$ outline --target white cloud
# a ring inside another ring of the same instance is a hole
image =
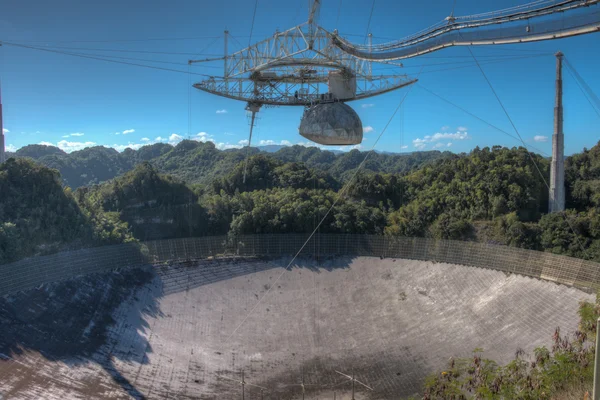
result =
[[[243,145],[237,144],[238,145],[234,144],[226,143],[220,142],[222,143],[215,143],[215,147],[220,150],[225,150],[235,148],[235,149],[239,149],[243,147]]]
[[[464,132],[448,133],[449,132],[439,133],[439,132],[432,135],[427,135],[422,138],[418,138],[412,141],[415,148],[420,149],[424,149],[427,143],[438,142],[444,140],[466,140],[471,138],[465,130]],[[438,143],[432,147],[435,148],[439,148],[445,145],[441,143]],[[451,145],[446,144],[447,147],[450,147]]]
[[[62,138],[67,138],[71,135],[63,135]]]
[[[454,144],[450,142],[448,144],[447,142],[447,147],[450,147]]]
[[[548,141],[548,137],[547,136],[537,135],[532,139],[536,142],[546,142]]]
[[[120,135],[122,133],[118,132],[113,133],[116,135]]]
[[[73,133],[69,135],[72,136],[79,137],[84,136],[84,133],[82,133],[76,132],[78,133]]]
[[[354,150],[360,150],[362,149],[362,145],[361,144],[357,144],[355,145],[343,145],[336,148],[334,149],[339,151],[348,152]],[[329,147],[325,147],[324,150],[331,150],[331,148]],[[315,146],[318,147],[320,146]]]
[[[408,145],[405,145],[401,146],[401,149],[407,149],[408,147]]]
[[[292,143],[290,141],[286,140],[282,140],[278,142],[273,140],[261,140],[259,143],[260,146],[271,145],[291,146],[292,146]],[[243,141],[247,143],[247,140]]]
[[[462,132],[466,132],[468,129],[466,127],[460,126],[457,129],[457,131]]]
[[[364,126],[363,128],[363,132],[365,133],[369,133],[375,130],[374,129],[372,126],[371,126]]]
[[[234,149],[240,149],[248,145],[248,139],[244,139],[237,142],[239,143],[236,144],[232,144],[228,142],[224,143],[226,142],[215,143],[215,147],[220,150],[224,150],[236,148]],[[211,139],[209,139],[209,141],[214,141]]]
[[[470,138],[467,132],[459,132],[455,133],[436,133],[432,136],[430,137],[430,141],[436,141],[449,139],[452,140],[463,140],[470,139]]]
[[[121,145],[113,144],[111,147],[120,152],[121,152],[128,148],[135,150],[137,150],[142,147],[146,145],[147,144],[139,144],[141,143],[134,144],[130,143],[126,145]]]
[[[124,135],[131,133],[134,133],[135,131],[135,129],[127,129],[129,130],[125,130],[121,133]]]
[[[170,144],[176,144],[180,142],[184,139],[183,137],[177,134],[174,133],[170,135],[168,140]]]
[[[89,141],[87,142],[70,142],[66,140],[62,140],[57,143],[57,147],[66,152],[70,152],[74,151],[81,150],[88,147],[94,146],[97,144],[94,142]]]
[[[45,141],[39,142],[40,145],[52,146],[57,147],[66,152],[69,153],[73,151],[81,150],[88,147],[95,146],[97,143],[89,141],[87,142],[71,142],[66,140],[62,140],[55,144]]]
[[[6,151],[11,152],[15,152],[17,149],[14,145],[10,144],[5,147],[5,149]]]
[[[36,131],[35,134],[39,134],[43,132],[40,131]]]
[[[216,110],[216,114],[225,114],[229,112],[225,109],[220,109],[222,110]]]
[[[426,148],[428,140],[424,139],[416,138],[418,139],[414,139],[412,142],[415,148],[420,149]],[[426,136],[427,139],[430,136]]]
[[[141,139],[141,141],[146,142],[150,141],[150,139],[145,137]]]
[[[3,130],[3,133],[8,133],[11,131],[7,130],[9,129],[3,128],[2,132]]]
[[[450,129],[450,127],[446,125],[444,126],[442,126],[441,129],[443,131],[448,131],[446,130]]]
[[[375,104],[371,103],[367,103],[369,104],[362,104],[361,107],[364,108],[371,108],[375,106]]]
[[[168,140],[165,138],[163,138],[160,136],[157,137],[153,140],[156,142],[160,142]]]
[[[201,132],[197,133],[192,140],[203,142],[205,142],[209,141],[214,142],[213,137],[213,136],[207,133],[208,132]]]

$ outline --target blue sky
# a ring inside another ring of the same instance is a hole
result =
[[[120,150],[158,141],[174,143],[187,136],[213,141],[221,148],[240,146],[248,136],[248,123],[243,103],[192,90],[191,130],[188,126],[188,76],[183,73],[167,72],[2,45],[0,49],[0,67],[7,147],[11,150],[33,143],[52,143],[70,152],[90,145],[112,146]],[[75,51],[171,62],[176,64],[139,63],[187,71],[187,60],[197,54],[223,54],[223,39],[218,37],[227,29],[243,46],[248,44],[254,1],[231,0],[227,2],[112,0],[100,2],[24,0],[3,5],[0,14],[0,40],[39,46],[64,47],[63,51]],[[600,33],[555,41],[497,47],[477,47],[472,50],[482,60],[542,53],[546,56],[483,64],[484,69],[527,143],[546,154],[550,153],[553,118],[555,59],[551,54],[561,49],[596,93],[600,93],[600,76],[596,73],[600,60]],[[389,126],[376,148],[384,151],[405,152],[437,148],[458,152],[468,151],[476,146],[515,145],[519,143],[415,86],[409,94],[401,111]],[[425,64],[419,83],[510,133],[513,129],[465,48],[453,48],[405,61],[405,72],[415,76]],[[400,38],[438,22],[450,13],[453,0],[432,0],[427,2],[376,0],[370,29],[375,37]],[[595,145],[599,139],[600,118],[593,110],[569,74],[565,72],[565,153],[570,154]],[[305,0],[282,1],[259,0],[253,37],[256,41],[306,20],[308,6]],[[261,110],[253,144],[307,143],[297,132],[302,109],[281,107]],[[407,89],[351,104],[361,116],[366,134],[361,149],[370,149]],[[337,28],[341,33],[359,35],[351,38],[360,42],[366,33],[371,1],[342,0]],[[481,1],[457,0],[455,14],[464,15],[522,4],[524,0]],[[319,24],[330,30],[336,28],[340,0],[323,0]],[[222,75],[222,62],[192,68],[199,73]],[[190,55],[114,52],[114,50],[145,52],[192,53]],[[237,50],[241,47],[232,39],[230,49]],[[195,38],[182,40],[147,40],[156,39]]]

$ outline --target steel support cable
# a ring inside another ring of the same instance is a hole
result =
[[[153,63],[166,64],[174,65],[183,66],[189,65],[189,63],[178,62],[161,60],[141,58],[120,56],[102,54],[90,53],[79,53],[69,52],[67,53],[80,55],[85,56],[92,56],[102,58],[107,58],[123,60],[140,61]],[[191,65],[195,68],[195,64],[201,62],[216,61],[223,60],[223,57],[218,58],[208,59],[200,61],[195,61],[195,63]],[[221,69],[222,67],[211,65],[203,65],[202,68]]]
[[[583,77],[579,74],[575,68],[569,61],[566,57],[563,56],[563,59],[568,68],[572,70],[572,71],[580,82],[583,84],[586,89],[586,90],[594,100],[596,103],[600,105],[600,99],[595,93],[593,90],[587,83]]]
[[[444,62],[424,64],[414,65],[407,65],[402,67],[392,66],[386,66],[378,68],[376,70],[393,69],[397,69],[416,68],[434,66],[445,66],[465,64],[469,66],[475,66],[475,63],[472,61],[454,61],[450,62]],[[534,57],[533,55],[515,55],[513,56],[496,56],[499,58],[489,59],[482,63],[483,64],[497,62],[502,62],[522,59]],[[537,54],[534,56],[549,56],[554,54],[552,53],[547,53],[543,54]]]
[[[62,50],[92,51],[106,52],[127,53],[153,54],[172,55],[177,55],[196,56],[199,54],[196,52],[166,52],[160,51],[138,50],[116,49],[97,48],[81,47],[57,46],[46,46],[36,45],[38,46],[31,46],[43,49]],[[212,56],[222,56],[222,54],[211,53],[203,55]],[[15,45],[20,44],[24,45],[23,43],[17,42],[10,42]],[[215,41],[219,39],[217,38]]]
[[[191,68],[191,64],[188,64],[188,100],[188,140],[191,134],[191,122],[192,114],[191,95],[191,87],[192,89],[191,80],[190,70]]]
[[[597,107],[588,96],[588,95],[585,90],[575,76],[572,71],[568,68],[566,69],[571,76],[572,76],[576,84],[582,92],[582,93],[592,108],[599,117],[600,117],[600,112]]]
[[[206,50],[207,50],[217,42],[220,38],[216,38],[207,45],[203,47],[200,51],[195,57],[202,55],[203,55]]]
[[[364,39],[365,43],[368,36],[372,18],[375,5],[375,0],[372,0],[372,5],[370,11],[367,27]]]
[[[523,44],[519,44],[519,48],[505,48],[501,46],[491,47],[482,47],[481,50],[489,50],[507,52],[515,51],[516,52],[525,52],[530,54],[537,53],[543,53],[542,51],[535,49],[523,48]],[[483,57],[483,55],[478,55],[479,58]],[[465,57],[469,57],[471,56],[467,56]]]
[[[192,40],[199,40],[221,38],[221,36],[202,36],[198,37],[190,37],[168,38],[155,38],[133,39],[109,40],[82,40],[60,41],[48,41],[44,40],[32,41],[18,41],[21,43],[31,43],[48,44],[52,44],[54,43],[58,44],[79,43],[114,43],[137,42],[162,41]]]
[[[254,26],[255,22],[256,12],[257,12],[258,0],[255,0],[255,4],[253,13],[250,31],[248,43],[248,47],[250,47],[251,43]]]
[[[141,61],[145,62],[166,64],[182,66],[189,65],[186,63],[140,58],[109,55],[89,53],[61,52],[55,51],[58,53],[86,57],[96,57],[100,59],[108,58],[122,60]],[[423,66],[448,65],[461,64],[474,64],[470,61],[455,61],[457,62],[438,63],[415,65],[404,66],[404,68],[417,68]],[[499,55],[487,55],[483,57],[498,57],[498,60],[487,60],[483,63],[490,63],[493,61],[501,62],[502,61],[509,61],[513,59],[518,59],[525,58],[524,56],[516,55],[511,55],[506,59],[501,59]],[[222,61],[224,57],[215,58],[195,61],[194,64],[202,62]],[[220,69],[223,67],[211,65],[205,65],[201,68]],[[378,70],[387,69],[391,69],[402,68],[398,66],[388,66],[378,68]],[[40,48],[32,46],[29,46],[21,45],[29,48],[42,50],[45,51],[51,51],[50,49]],[[229,36],[237,42],[241,47],[241,43],[230,34]],[[541,53],[539,55],[549,55],[553,53]],[[430,57],[432,58],[447,58],[445,57]],[[14,46],[22,46],[15,43]],[[8,41],[3,43],[9,45]],[[451,59],[455,57],[447,57]]]
[[[593,90],[581,76],[573,66],[569,63],[567,59],[563,56],[567,70],[575,80],[578,86],[582,91],[584,95],[597,114],[600,116],[600,100]]]
[[[48,52],[58,54],[67,55],[75,57],[97,60],[114,63],[141,67],[151,69],[188,74],[187,71],[148,65],[141,64],[115,60],[81,54],[77,53],[73,53],[30,46],[25,45],[6,42],[0,42],[4,45],[17,47],[35,50]],[[190,74],[194,75],[212,78],[222,78],[221,76],[217,76],[193,72]]]
[[[240,49],[243,49],[244,47],[241,43],[235,36],[230,33],[229,32],[228,37],[229,37],[233,39],[240,47]]]
[[[508,112],[483,69],[469,46],[466,47],[477,64],[478,67],[487,83],[510,123],[525,148],[527,148],[527,146]],[[577,231],[573,227],[569,219],[564,211],[560,212],[571,230],[574,234],[575,238],[585,257],[589,259],[587,252],[578,236]],[[548,190],[550,190],[550,187],[546,179],[540,169],[537,163],[529,151],[528,150],[528,155]]]
[[[459,59],[470,58],[472,57],[466,55],[464,56],[458,55],[446,56],[424,55],[419,55],[418,58],[423,59],[451,59],[455,58]],[[523,54],[503,54],[505,55],[497,54],[488,54],[486,55],[481,55],[477,56],[480,58],[503,57],[517,57]],[[546,53],[539,51],[522,50],[526,52],[531,55],[536,54],[541,55],[554,54],[552,53]],[[500,49],[498,46],[494,49]],[[504,50],[511,51],[510,49],[506,49]],[[516,50],[515,48],[511,50]]]
[[[498,63],[516,60],[523,59],[533,58],[538,57],[546,57],[549,55],[531,55],[533,56],[529,56],[517,57],[506,60],[502,60],[482,62],[480,63],[481,65],[488,64]],[[426,71],[425,71],[420,74],[425,74],[438,72],[442,72],[459,69],[465,68],[469,68],[475,65],[471,64],[470,65],[458,66],[456,67],[439,69]]]
[[[296,253],[292,259],[269,287],[264,294],[247,314],[242,321],[226,339],[224,342],[224,346],[244,324],[268,295],[282,277],[290,268],[293,263],[303,250],[335,207],[341,198],[343,197],[358,174],[364,166],[369,157],[374,151],[375,147],[389,126],[408,95],[411,92],[414,85],[411,85],[408,90],[402,98],[395,110],[381,132],[378,136],[373,145],[357,168],[355,172],[338,193],[334,201],[307,239]]]
[[[471,49],[469,45],[467,48],[474,60],[478,68],[482,74],[488,85],[514,130],[522,144],[526,147],[525,143],[511,117],[488,78]],[[528,152],[529,156],[531,160],[535,166],[543,181],[545,185],[549,188],[547,181],[539,168],[532,155]]]
[[[297,8],[291,25],[297,25],[296,21],[297,21],[303,6],[302,1],[298,1],[298,6]]]
[[[456,17],[459,19],[470,19],[478,17],[488,17],[494,15],[502,14],[507,13],[511,13],[536,6],[541,5],[545,3],[560,3],[565,2],[562,0],[537,0],[532,2],[503,9],[466,16]],[[572,2],[578,0],[569,0],[566,2]]]
[[[246,178],[248,163],[250,149],[254,126],[255,124],[255,118],[257,110],[252,110],[251,112],[250,131],[249,136],[248,143],[246,147],[246,152],[243,171],[243,183],[246,184]],[[250,31],[248,43],[248,47],[252,46],[251,45],[252,36],[255,22],[256,12],[257,12],[258,0],[255,0],[254,10],[252,18]],[[255,90],[256,92],[256,83],[254,83]],[[227,75],[227,71],[223,72]]]
[[[430,66],[445,65],[451,65],[466,64],[452,67],[426,71],[422,72],[422,74],[437,72],[442,72],[457,69],[466,68],[470,67],[475,66],[475,63],[471,61],[462,61],[460,62],[451,62],[443,63],[425,64],[413,65],[400,67],[394,66],[382,66],[374,69],[374,74],[379,71],[388,70],[395,70],[400,72],[400,68],[404,69],[411,68],[418,68]],[[489,64],[507,62],[509,61],[526,59],[538,57],[553,55],[553,53],[546,53],[548,54],[543,54],[527,56],[515,56],[508,58],[501,58],[490,60],[486,60],[485,62],[481,62],[481,64]]]
[[[130,57],[117,56],[100,54],[88,53],[75,53],[69,52],[70,54],[74,54],[86,56],[92,56],[100,58],[106,58],[122,60],[139,61],[153,63],[165,64],[181,66],[187,66],[189,63],[160,60],[149,59]],[[215,66],[205,65],[201,68],[209,68],[213,69],[222,68]]]
[[[462,107],[448,99],[429,89],[425,87],[420,83],[416,83],[419,87],[434,96],[458,109],[468,115],[476,119],[494,129],[520,142],[522,141],[516,136],[511,134],[491,123],[474,114]],[[526,149],[532,149],[545,156],[550,156],[550,155],[539,149],[533,146],[526,146]]]

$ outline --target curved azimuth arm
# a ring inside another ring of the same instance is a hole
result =
[[[260,105],[275,106],[284,105],[307,106],[325,102],[358,100],[388,92],[415,83],[417,79],[411,79],[404,75],[372,75],[371,61],[395,65],[390,61],[413,57],[452,46],[504,44],[554,39],[600,31],[600,0],[537,0],[531,3],[494,12],[462,17],[450,16],[440,23],[399,41],[383,44],[371,45],[353,44],[338,35],[337,30],[332,33],[317,25],[317,18],[321,0],[312,0],[308,21],[229,55],[225,39],[224,70],[223,78],[213,78],[194,84],[195,88],[217,95]],[[190,60],[189,63],[204,62],[209,60]]]
[[[486,45],[520,43],[555,39],[596,32],[600,32],[600,0],[538,0],[532,3],[493,12],[463,17],[450,16],[438,24],[398,41],[370,46],[352,43],[337,35],[333,36],[333,43],[341,50],[363,60],[384,61],[404,59],[418,56],[452,46],[471,45]]]

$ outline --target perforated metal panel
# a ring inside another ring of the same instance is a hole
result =
[[[314,142],[325,145],[353,145],[362,143],[363,134],[362,123],[356,112],[349,106],[343,103],[338,102],[334,103],[321,103],[307,109],[304,114],[299,129],[299,133],[304,137]]]

